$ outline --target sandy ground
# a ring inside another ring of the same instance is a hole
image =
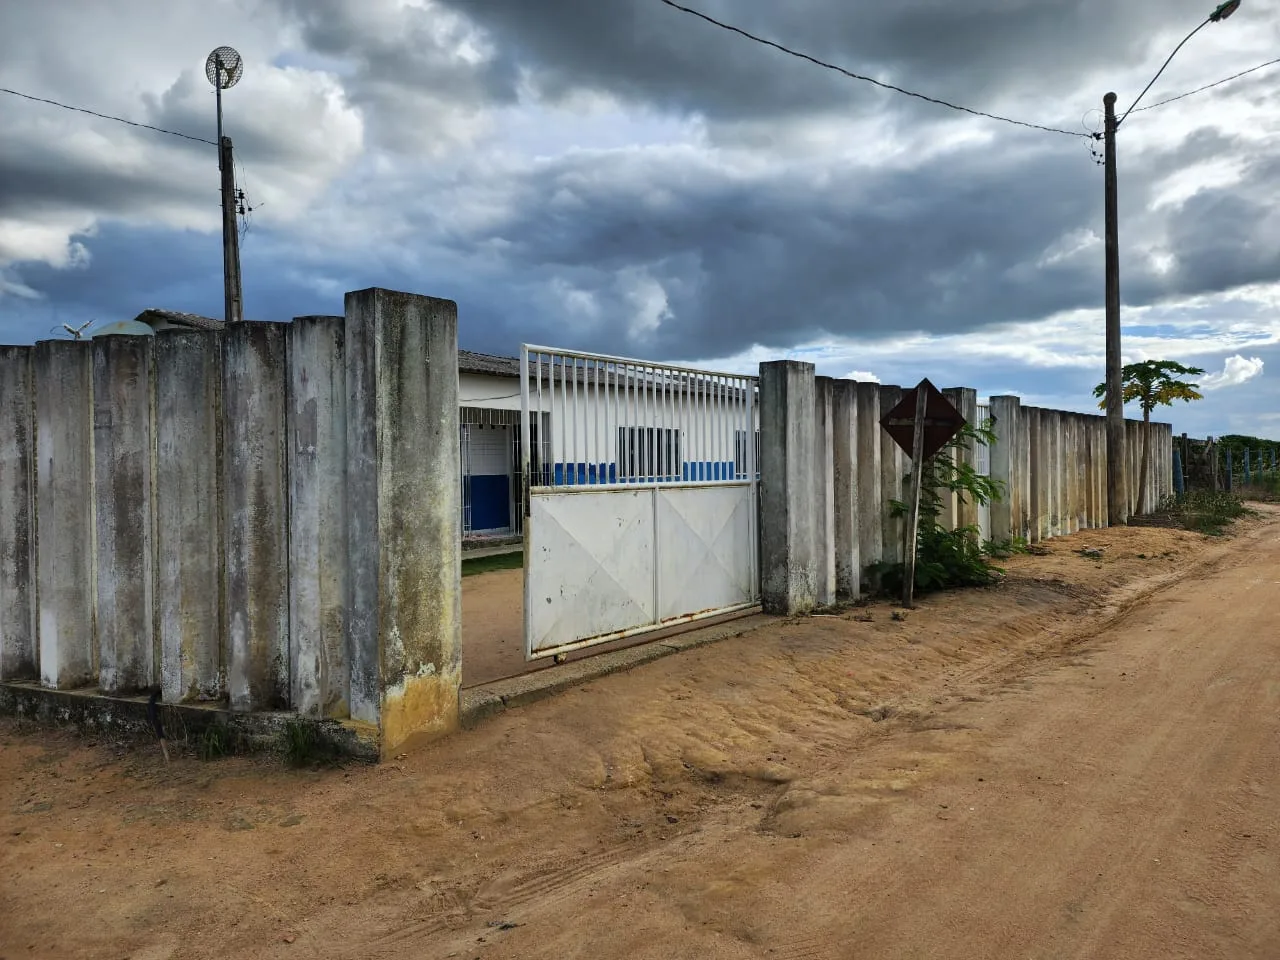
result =
[[[555,661],[545,657],[527,661],[524,655],[523,569],[512,569],[477,574],[463,578],[463,686],[468,688],[553,667]],[[565,656],[566,661],[575,661],[602,653],[651,642],[687,631],[692,625],[686,625],[650,632],[634,638],[595,645],[589,649],[572,651]],[[710,617],[696,622],[699,629],[745,617],[740,613],[722,617]]]
[[[523,569],[512,569],[487,572],[465,577],[462,582],[464,686],[470,686],[517,675],[525,670],[523,638]]]
[[[131,750],[0,724],[0,958],[308,957],[715,958],[1280,958],[1280,639],[1273,628],[1280,573],[1280,510],[1225,542],[1149,527],[1090,533],[1053,542],[1051,556],[1015,558],[1001,588],[933,597],[899,622],[886,606],[776,625],[597,682],[494,720],[393,764],[292,773],[266,759],[162,764],[153,748]],[[1085,544],[1108,547],[1101,561],[1073,553]]]

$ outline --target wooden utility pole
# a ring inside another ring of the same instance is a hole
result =
[[[224,289],[225,295],[224,318],[227,324],[242,322],[243,318],[238,239],[237,200],[234,172],[232,140],[227,137],[220,137],[219,158],[221,177],[223,247],[224,265]]]
[[[1123,404],[1118,236],[1118,206],[1117,189],[1115,92],[1104,95],[1105,127],[1105,283],[1107,482],[1109,526],[1127,525],[1128,517],[1128,493],[1126,479],[1126,437]]]
[[[918,531],[923,478],[925,424],[928,404],[928,393],[924,381],[917,388],[916,407],[913,433],[911,487],[907,521],[904,527],[904,542],[903,547],[904,565],[902,603],[905,608],[913,608],[914,579],[916,566]]]

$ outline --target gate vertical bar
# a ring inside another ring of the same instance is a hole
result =
[[[527,345],[522,345],[520,359],[521,423],[521,463],[522,487],[521,496],[524,521],[522,526],[524,557],[522,577],[523,582],[522,599],[523,644],[526,660],[532,654],[530,622],[529,577],[531,565],[531,546],[530,539],[532,525],[530,521],[532,504],[531,489],[533,485],[530,471],[531,459],[531,444],[529,366],[529,351]],[[539,409],[541,404],[540,358],[538,364],[539,381],[538,387]]]

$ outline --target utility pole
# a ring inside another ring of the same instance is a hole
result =
[[[242,322],[243,318],[237,210],[237,197],[235,184],[232,141],[229,137],[219,136],[219,156],[220,160],[225,303],[224,318],[228,324]]]
[[[1126,478],[1126,430],[1123,407],[1119,265],[1116,139],[1117,122],[1115,111],[1116,93],[1110,92],[1104,96],[1105,128],[1104,168],[1105,212],[1105,231],[1106,389],[1107,477],[1108,509],[1108,522],[1110,526],[1126,525],[1128,520],[1128,492]]]
[[[235,182],[232,140],[223,134],[222,91],[235,85],[242,76],[243,64],[239,53],[230,47],[222,46],[210,53],[206,62],[206,77],[216,90],[218,160],[221,184],[221,193],[224,275],[224,319],[227,324],[243,322],[243,314],[239,248],[238,217],[238,200]]]

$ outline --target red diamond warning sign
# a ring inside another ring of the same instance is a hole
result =
[[[966,424],[965,419],[951,402],[926,378],[913,389],[905,390],[901,402],[881,418],[881,426],[909,456],[913,456],[914,427],[917,405],[917,391],[924,389],[927,395],[922,459],[928,459],[944,447]]]

